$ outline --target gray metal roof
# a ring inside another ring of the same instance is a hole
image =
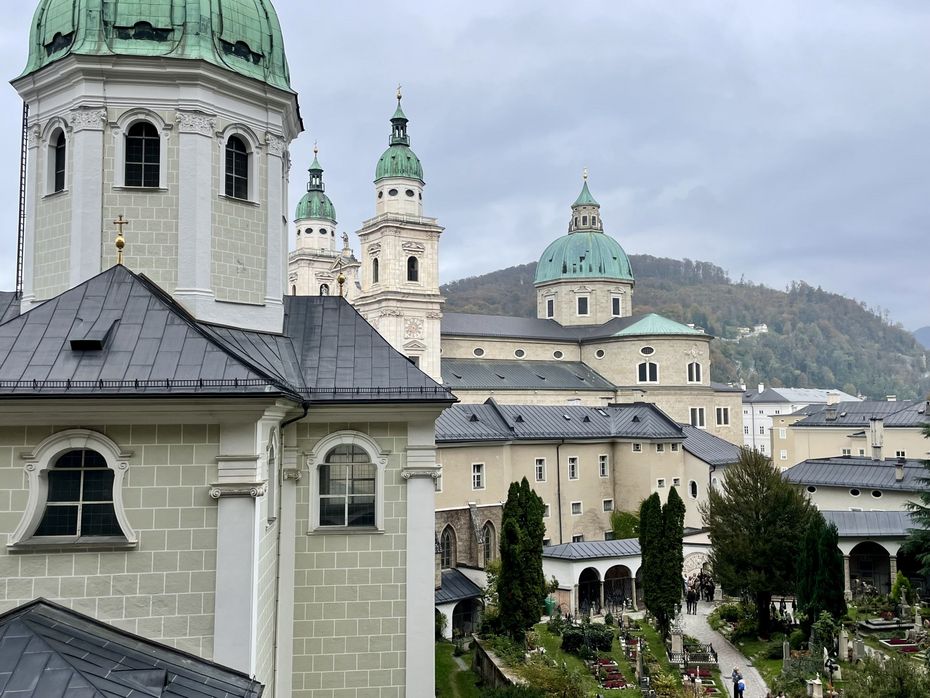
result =
[[[615,386],[583,362],[442,358],[442,375],[444,384],[451,389],[514,390],[550,390],[613,391]]]
[[[20,299],[18,294],[14,292],[4,292],[0,291],[0,324],[19,315]]]
[[[581,343],[609,338],[647,318],[655,314],[643,314],[620,318],[614,318],[605,323],[598,325],[564,326],[551,319],[525,318],[519,317],[460,313],[444,313],[441,323],[441,335],[446,336],[471,337],[489,337],[552,340]],[[689,336],[695,332],[686,326]]]
[[[835,511],[823,510],[822,514],[828,523],[835,523],[840,537],[861,537],[865,538],[888,537],[904,537],[915,526],[908,511]]]
[[[436,443],[450,442],[555,439],[609,439],[614,438],[668,440],[680,440],[684,438],[683,430],[654,405],[647,403],[637,403],[606,406],[602,408],[581,406],[523,405],[502,405],[491,399],[480,405],[454,405],[443,412],[436,424]]]
[[[96,698],[124,696],[155,696],[163,698],[259,698],[265,689],[247,675],[124,631],[43,599],[38,599],[0,616],[0,695],[45,698]]]
[[[588,560],[637,556],[641,554],[640,547],[638,539],[623,539],[619,540],[566,543],[543,547],[543,558],[571,560]]]
[[[252,395],[283,394],[295,400],[352,402],[409,400],[451,402],[454,398],[387,343],[344,299],[336,297],[287,297],[283,334],[254,332],[200,323],[152,281],[117,265],[33,309],[0,325],[0,395],[11,397],[113,395]]]
[[[740,447],[710,433],[705,430],[696,428],[682,423],[681,428],[686,437],[683,443],[684,449],[708,464],[715,465],[729,465],[737,462],[740,452]]]
[[[803,388],[782,388],[766,387],[761,394],[756,390],[746,391],[743,395],[743,403],[792,403],[815,404],[825,404],[830,396],[835,396],[839,401],[860,402],[856,397],[837,389]]]
[[[896,460],[875,461],[868,458],[858,457],[835,457],[831,458],[805,460],[784,471],[783,476],[790,482],[802,485],[812,485],[846,487],[864,489],[909,491],[919,491],[927,487],[920,480],[930,477],[930,472],[924,467],[921,460],[909,459],[904,461],[904,476],[902,481],[896,481]]]
[[[819,405],[808,410],[808,416],[795,422],[794,427],[868,427],[871,418],[883,418],[885,427],[919,427],[930,422],[930,412],[926,399],[910,401],[867,401],[841,402],[835,405]]]
[[[480,598],[484,595],[482,589],[457,569],[447,569],[441,571],[441,587],[435,591],[435,604],[441,604],[455,602],[467,599]]]

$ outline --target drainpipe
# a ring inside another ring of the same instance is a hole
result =
[[[563,533],[562,510],[561,479],[561,471],[560,450],[566,441],[563,438],[560,443],[556,447],[556,465],[557,487],[557,511],[558,519],[559,541],[560,545],[564,542]]]

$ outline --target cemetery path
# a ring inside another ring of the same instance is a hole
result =
[[[702,643],[711,643],[718,654],[719,665],[729,697],[732,698],[732,682],[729,677],[735,666],[742,673],[746,686],[743,698],[764,698],[769,689],[759,673],[754,667],[748,665],[745,657],[725,638],[719,633],[711,629],[707,622],[707,616],[715,607],[714,603],[701,601],[698,605],[698,615],[682,615],[682,628],[685,634],[692,636]]]

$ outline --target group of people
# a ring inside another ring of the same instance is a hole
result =
[[[710,575],[702,572],[693,575],[689,578],[683,576],[683,591],[686,602],[687,614],[697,614],[697,605],[699,600],[709,601],[713,601],[715,590],[715,584]]]

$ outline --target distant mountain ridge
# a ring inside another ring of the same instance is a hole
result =
[[[723,341],[712,342],[712,380],[753,385],[762,382],[774,386],[839,388],[849,393],[881,398],[892,394],[902,399],[924,397],[930,389],[929,353],[910,332],[890,324],[861,303],[801,282],[792,283],[784,292],[744,281],[733,283],[722,268],[707,262],[629,255],[636,279],[633,300],[635,314],[655,312],[682,322],[696,324]],[[448,283],[440,289],[447,299],[445,311],[535,317],[536,309],[534,282],[535,262]],[[764,323],[769,331],[743,337],[744,330]]]
[[[930,350],[930,326],[926,326],[914,331],[913,334],[919,343],[926,349]]]

